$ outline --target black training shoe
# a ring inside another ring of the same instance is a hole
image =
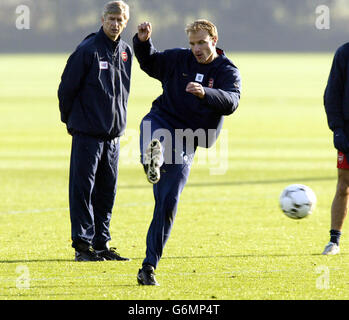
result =
[[[97,254],[97,252],[91,247],[93,246],[90,246],[86,248],[88,249],[82,250],[75,250],[75,261],[104,261],[107,260],[103,257]]]
[[[130,259],[125,257],[121,257],[119,253],[115,250],[117,249],[112,247],[111,248],[103,250],[96,250],[97,254],[102,257],[106,260],[127,261],[130,261]]]
[[[138,284],[143,285],[151,285],[158,286],[160,285],[156,280],[155,278],[154,267],[150,265],[144,265],[139,271],[137,277]]]

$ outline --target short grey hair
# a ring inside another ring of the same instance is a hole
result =
[[[103,9],[102,15],[104,19],[109,14],[119,14],[123,15],[126,20],[129,20],[129,6],[125,2],[120,0],[121,1],[110,1],[107,3],[105,5]]]

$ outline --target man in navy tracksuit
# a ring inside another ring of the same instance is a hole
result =
[[[148,231],[146,255],[137,276],[138,283],[142,285],[158,285],[154,272],[162,255],[164,247],[170,235],[176,213],[180,195],[187,181],[197,146],[209,147],[214,143],[220,132],[223,121],[223,116],[232,114],[239,105],[241,83],[239,71],[216,45],[218,38],[217,29],[212,23],[206,20],[199,20],[187,26],[186,30],[191,49],[174,49],[158,52],[154,47],[151,40],[152,27],[150,23],[144,22],[138,26],[138,31],[133,40],[134,50],[141,67],[148,75],[157,79],[162,82],[163,92],[153,103],[150,112],[143,118],[140,128],[141,132],[140,139],[141,159],[149,182],[153,184],[155,203],[153,218]]]
[[[129,6],[122,1],[110,1],[105,5],[102,17],[102,26],[99,31],[86,37],[69,58],[63,73],[58,92],[61,120],[66,124],[68,132],[72,135],[72,142],[69,184],[69,199],[71,226],[72,247],[75,248],[75,261],[130,260],[120,256],[114,248],[110,248],[108,243],[111,238],[109,230],[112,211],[116,193],[119,152],[120,147],[119,138],[124,132],[126,124],[126,114],[130,83],[132,55],[131,48],[119,37],[129,20]]]
[[[338,174],[337,187],[331,208],[331,216],[330,239],[322,254],[327,255],[334,255],[339,253],[339,242],[344,221],[347,214],[347,209],[349,197],[349,103],[349,42],[338,48],[334,56],[332,65],[324,95],[324,104],[329,127],[333,132],[333,138],[334,146],[337,150],[337,162]]]

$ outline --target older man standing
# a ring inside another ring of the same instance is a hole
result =
[[[83,40],[69,58],[61,78],[58,93],[61,120],[66,124],[68,132],[72,135],[72,142],[69,184],[69,198],[72,246],[75,250],[75,261],[130,260],[120,256],[114,248],[110,248],[108,243],[111,238],[109,228],[116,193],[120,144],[119,137],[123,135],[126,125],[126,114],[130,83],[132,56],[131,48],[120,37],[129,19],[129,6],[122,1],[110,1],[104,7],[101,20],[102,25],[99,31],[88,36]]]

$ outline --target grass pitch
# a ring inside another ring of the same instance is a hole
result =
[[[121,254],[133,259],[129,262],[74,263],[70,239],[70,224],[68,206],[68,175],[71,140],[60,120],[56,91],[68,55],[0,55],[0,299],[118,299],[122,300],[175,299],[183,300],[318,299],[348,299],[348,267],[349,239],[345,225],[341,242],[341,255],[332,257],[322,256],[321,252],[329,239],[330,207],[336,184],[336,155],[332,145],[332,136],[327,126],[322,99],[333,54],[238,54],[230,55],[241,71],[243,83],[242,99],[237,112],[225,120],[224,129],[216,147],[208,152],[202,149],[197,154],[188,183],[183,192],[173,230],[157,270],[158,288],[137,286],[136,275],[144,257],[146,232],[152,217],[153,203],[152,191],[138,162],[138,128],[141,119],[149,109],[152,101],[161,91],[160,84],[139,70],[138,62],[134,60],[132,85],[128,111],[128,125],[126,134],[122,139],[118,191],[111,224],[112,246],[116,246]],[[293,183],[303,183],[311,187],[317,195],[318,202],[314,214],[306,219],[294,221],[283,215],[278,206],[278,199],[283,187]]]

